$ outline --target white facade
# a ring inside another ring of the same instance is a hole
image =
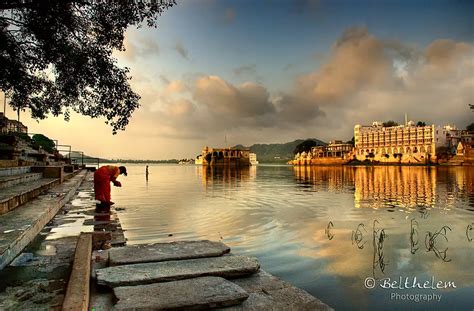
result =
[[[254,153],[250,153],[249,156],[250,164],[252,165],[256,165],[260,162],[257,161],[257,155]]]
[[[369,159],[384,162],[392,162],[425,163],[435,160],[437,149],[439,147],[448,147],[449,138],[449,134],[457,130],[449,125],[444,127],[432,125],[422,126],[416,126],[414,122],[410,121],[405,125],[401,125],[389,127],[383,127],[381,122],[374,122],[372,126],[355,125],[354,129],[355,149],[356,158],[362,161]]]

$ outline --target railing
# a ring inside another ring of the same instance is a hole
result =
[[[56,139],[49,139],[55,143],[55,147],[56,151],[60,153],[62,152],[66,153],[65,158],[70,160],[71,164],[79,164],[84,165],[88,163],[92,163],[97,166],[97,169],[100,165],[100,158],[94,157],[88,157],[84,158],[84,152],[82,151],[72,150],[72,146],[71,145],[59,144],[59,141]],[[38,133],[26,133],[31,137],[32,137],[37,134],[40,134]],[[80,156],[72,156],[72,153],[76,153],[82,155]]]

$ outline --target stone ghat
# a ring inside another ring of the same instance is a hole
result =
[[[94,251],[92,269],[93,287],[89,309],[101,310],[206,310],[210,309],[235,310],[332,310],[331,308],[303,290],[297,288],[261,270],[257,258],[230,255],[230,248],[223,243],[207,241],[178,241],[180,242],[148,244],[119,247],[100,252]]]

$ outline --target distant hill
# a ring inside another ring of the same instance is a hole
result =
[[[241,145],[236,145],[235,148],[249,148],[251,152],[256,153],[257,155],[257,160],[261,163],[285,163],[294,157],[293,152],[296,146],[307,139],[299,139],[294,141],[280,144],[255,144],[248,147]],[[326,143],[318,139],[312,138],[308,139],[315,141],[317,145],[325,145]]]

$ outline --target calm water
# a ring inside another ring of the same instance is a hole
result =
[[[201,167],[180,165],[151,165],[148,182],[145,177],[145,166],[128,165],[129,177],[120,177],[123,187],[114,189],[111,197],[118,207],[126,208],[119,215],[129,244],[192,239],[221,240],[232,248],[233,253],[256,256],[265,270],[304,289],[338,310],[394,310],[404,308],[424,310],[439,309],[473,310],[474,306],[474,193],[474,168],[374,167],[316,167],[260,166],[238,171],[232,170],[207,170]],[[416,276],[418,284],[433,280],[454,283],[455,288],[448,284],[447,289],[385,289],[379,286],[385,278],[398,281],[408,277],[411,288]],[[419,302],[401,299],[416,299],[415,294],[441,294],[441,301]],[[374,278],[377,286],[371,290],[364,286],[367,278]]]

